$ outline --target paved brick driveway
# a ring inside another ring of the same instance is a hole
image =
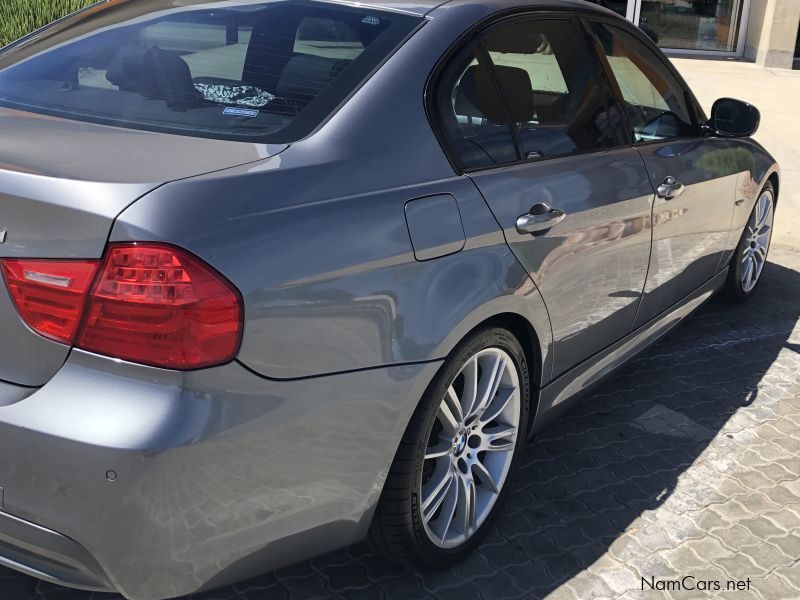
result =
[[[733,307],[715,301],[597,390],[595,394],[542,434],[526,453],[503,512],[493,533],[471,560],[449,573],[420,575],[404,572],[356,547],[196,598],[253,600],[330,598],[345,599],[447,599],[562,598],[662,598],[666,593],[642,589],[642,575],[654,584],[690,575],[693,581],[719,581],[723,591],[683,591],[670,594],[676,598],[800,598],[800,314],[800,253],[774,250],[758,297],[745,306]],[[44,598],[78,600],[114,598],[105,595],[71,591],[0,569],[0,600]],[[728,580],[750,580],[748,591],[724,592]]]

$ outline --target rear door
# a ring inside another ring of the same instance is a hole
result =
[[[650,250],[650,217],[653,192],[641,158],[634,148],[625,146],[627,135],[620,112],[603,78],[601,67],[577,21],[561,14],[536,14],[499,22],[450,63],[435,93],[440,122],[454,160],[474,180],[502,227],[512,251],[528,271],[547,304],[555,342],[555,376],[630,332],[645,280]]]
[[[635,326],[639,326],[668,309],[713,276],[719,269],[733,215],[738,174],[747,168],[748,155],[740,152],[726,139],[703,137],[698,121],[699,109],[695,108],[691,96],[663,57],[631,33],[607,21],[592,20],[588,24],[606,65],[611,83],[624,109],[634,136],[634,143],[644,159],[653,187],[657,192],[653,215],[653,249],[647,282]]]

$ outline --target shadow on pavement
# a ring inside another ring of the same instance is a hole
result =
[[[800,272],[773,263],[768,266],[757,295],[746,304],[733,306],[714,299],[670,335],[622,369],[573,410],[545,430],[523,455],[503,512],[485,543],[467,562],[444,574],[410,573],[389,564],[357,546],[230,587],[194,596],[223,599],[400,598],[407,600],[418,598],[541,598],[601,558],[616,539],[637,517],[669,500],[679,477],[698,457],[736,411],[758,397],[760,380],[784,348],[799,352],[799,345],[787,342],[800,316]],[[106,600],[115,596],[72,591],[0,569],[0,600],[44,598]],[[712,491],[700,483],[680,501],[703,507]]]

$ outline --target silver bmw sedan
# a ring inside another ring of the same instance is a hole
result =
[[[742,101],[720,98],[707,117],[678,73],[647,36],[611,11],[577,0],[136,0],[104,0],[0,50],[0,535],[0,564],[64,585],[120,593],[133,600],[165,599],[214,587],[365,539],[390,559],[418,568],[446,568],[470,554],[493,524],[524,443],[603,377],[664,334],[716,292],[741,302],[756,294],[769,247],[780,180],[776,161],[750,137],[759,125],[759,111]]]

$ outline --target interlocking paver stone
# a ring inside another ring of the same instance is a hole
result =
[[[797,589],[790,585],[783,579],[776,575],[769,575],[762,579],[753,580],[753,588],[766,600],[796,600],[798,592]]]
[[[800,561],[800,531],[795,531],[783,536],[771,538],[770,542],[776,546],[788,556],[793,557],[796,561]],[[798,570],[800,570],[800,563],[796,565]]]
[[[796,590],[800,590],[800,569],[797,563],[787,567],[779,567],[772,572],[784,578],[790,586],[791,586]]]
[[[562,589],[568,587],[579,600],[601,599],[614,598],[614,593],[601,577],[588,573],[581,573],[570,581],[566,586],[562,586]]]
[[[741,577],[746,574],[749,577],[759,577],[766,574],[767,570],[760,567],[751,559],[741,552],[731,556],[718,559],[716,563],[724,569],[730,578],[734,579]]]
[[[630,599],[752,598],[769,600],[800,599],[800,254],[774,249],[757,299],[739,307],[714,301],[598,388],[595,393],[545,430],[524,453],[504,507],[491,534],[468,561],[446,573],[412,573],[382,560],[360,545],[230,587],[194,596],[191,600],[340,600],[559,599]],[[0,568],[0,600],[115,600],[114,596],[67,590]],[[686,575],[709,580],[752,579],[750,591],[714,593],[697,590],[643,591],[643,579],[679,579]],[[189,507],[178,519],[196,519],[201,507]]]
[[[748,530],[737,524],[728,528],[715,530],[713,534],[716,538],[720,540],[724,546],[734,552],[739,550],[743,547],[750,545],[757,545],[761,540],[752,535]]]
[[[787,566],[795,563],[798,557],[789,557],[774,545],[767,543],[763,543],[756,546],[746,546],[741,549],[740,553],[748,557],[757,565],[763,568],[765,571],[769,571],[779,566]]]
[[[773,513],[766,513],[764,516],[774,522],[781,528],[787,531],[791,531],[795,529],[800,529],[800,516],[788,509]]]

